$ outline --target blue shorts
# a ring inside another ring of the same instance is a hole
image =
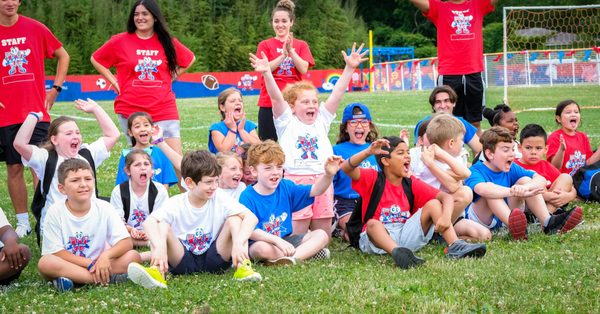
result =
[[[170,265],[169,270],[173,275],[179,275],[202,272],[213,273],[222,273],[231,268],[233,262],[224,260],[217,251],[217,241],[215,240],[208,249],[207,251],[200,255],[196,255],[184,248],[184,254],[178,265],[174,267]]]
[[[353,211],[358,201],[358,198],[354,199],[346,198],[338,196],[335,196],[334,199],[335,200],[334,205],[334,209],[336,216],[338,219],[348,215],[352,214]]]

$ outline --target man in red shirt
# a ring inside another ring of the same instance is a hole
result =
[[[438,85],[450,85],[458,95],[458,101],[452,113],[456,116],[462,117],[478,129],[477,135],[481,135],[480,123],[485,102],[484,97],[484,84],[481,73],[484,69],[483,58],[483,40],[482,33],[484,16],[493,11],[498,0],[409,0],[436,26],[437,32],[438,60]]]
[[[7,165],[8,189],[18,220],[16,231],[20,238],[31,232],[27,208],[27,190],[23,174],[24,168],[21,162],[21,156],[14,150],[13,143],[16,134],[28,114],[32,112],[42,112],[44,118],[37,124],[30,144],[39,144],[46,138],[50,121],[48,112],[54,103],[65,79],[70,59],[68,54],[61,44],[45,25],[33,19],[17,14],[21,0],[0,0],[0,150],[0,160],[4,160]],[[45,90],[44,58],[57,58],[58,64],[54,84],[51,89]],[[34,175],[34,183],[38,182]]]

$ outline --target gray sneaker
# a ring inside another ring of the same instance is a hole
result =
[[[118,284],[126,282],[129,280],[127,273],[123,273],[121,274],[111,274],[110,277],[109,283],[112,284]]]
[[[392,257],[396,265],[397,266],[403,269],[407,269],[419,266],[425,263],[425,260],[418,257],[414,255],[414,254],[410,249],[402,247],[395,247],[392,252]]]
[[[454,243],[445,249],[446,256],[449,258],[456,259],[468,257],[472,257],[476,258],[484,256],[486,252],[486,245],[483,243],[468,243],[462,239],[458,239]]]

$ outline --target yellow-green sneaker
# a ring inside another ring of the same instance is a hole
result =
[[[127,273],[130,280],[137,284],[149,289],[160,288],[167,288],[167,283],[163,276],[160,272],[158,268],[154,266],[150,267],[145,267],[137,263],[131,263],[128,265],[128,269]]]
[[[252,268],[250,260],[246,260],[240,265],[239,265],[233,276],[234,279],[240,281],[260,281],[262,280],[262,276],[257,272],[255,272]]]

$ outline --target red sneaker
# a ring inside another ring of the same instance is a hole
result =
[[[564,233],[568,232],[574,228],[580,223],[581,223],[583,216],[582,208],[578,206],[577,206],[569,213],[564,223],[562,228],[560,229],[560,233]]]
[[[509,223],[508,225],[509,231],[514,240],[528,240],[527,231],[527,220],[525,214],[518,208],[514,208],[509,217]]]

